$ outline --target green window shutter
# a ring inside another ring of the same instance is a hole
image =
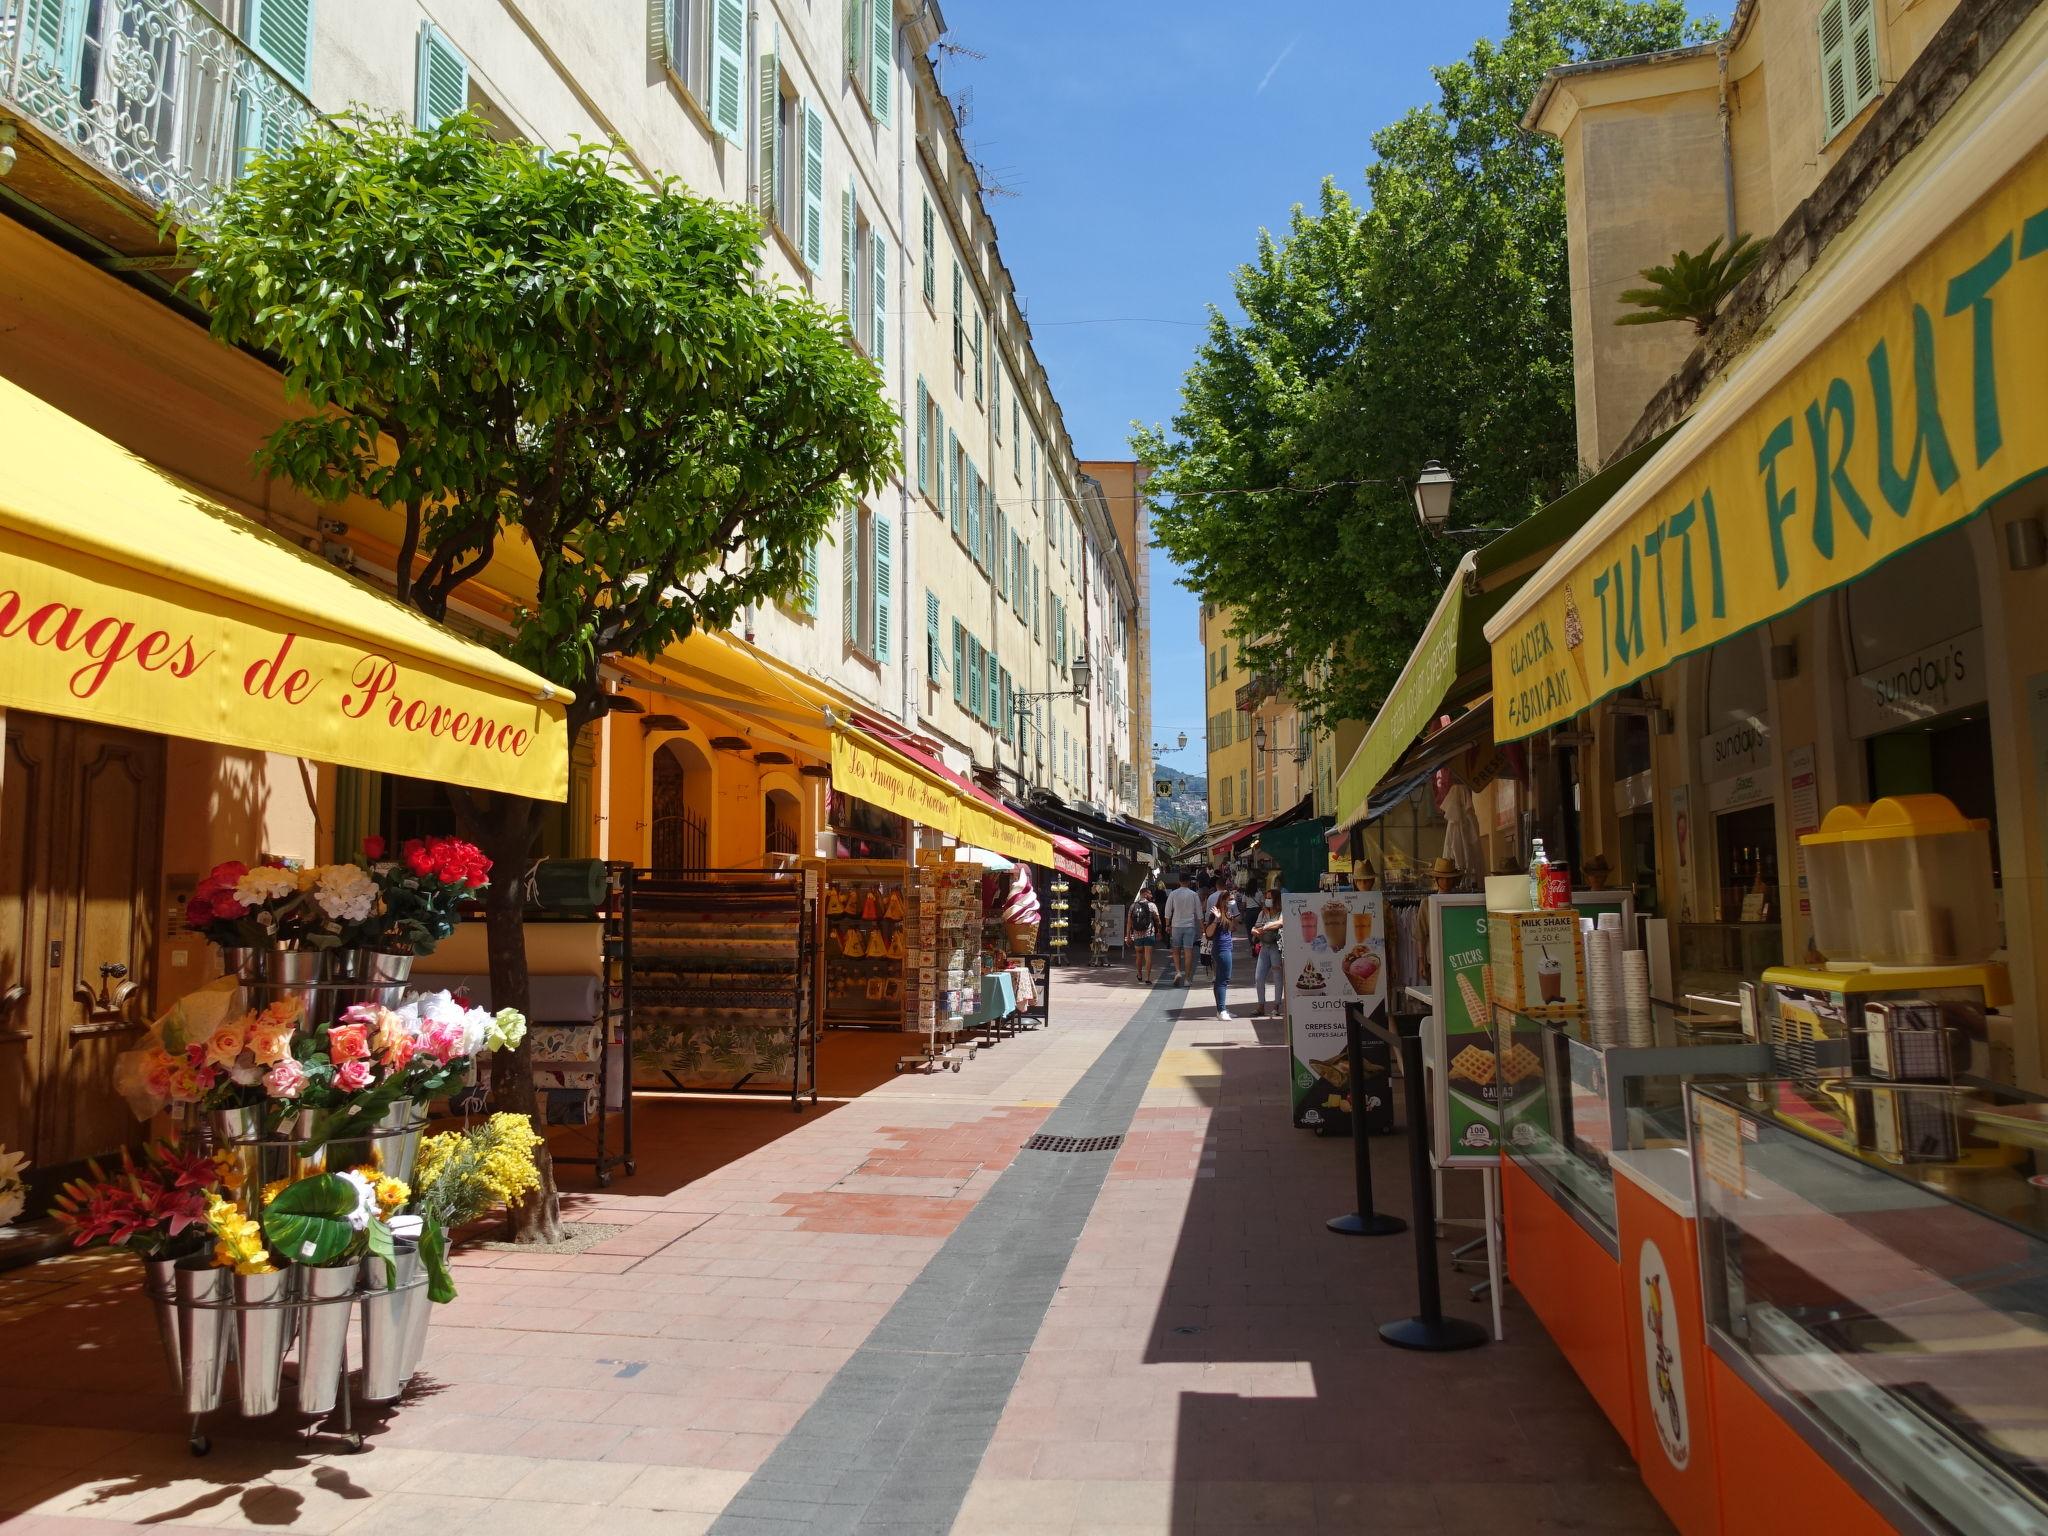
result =
[[[968,685],[969,701],[968,710],[978,718],[982,712],[981,683],[982,669],[982,654],[979,642],[969,637],[969,680]]]
[[[854,311],[857,262],[857,234],[855,185],[850,177],[842,194],[842,309],[847,318],[850,326],[855,326]]]
[[[818,608],[820,581],[820,563],[819,546],[821,541],[814,540],[805,552],[802,594],[802,612],[815,616]]]
[[[1013,393],[1011,405],[1011,416],[1012,460],[1013,478],[1022,479],[1022,450],[1020,416],[1018,401]]]
[[[1001,739],[1008,743],[1012,738],[1012,681],[1008,668],[1001,668],[999,674],[999,692],[997,702]]]
[[[313,0],[249,0],[244,17],[245,41],[267,63],[302,92],[310,92],[313,39]],[[82,0],[42,0],[42,9],[56,9],[81,19],[86,8]],[[450,49],[462,79],[462,102],[441,117],[453,115],[466,105],[466,64]],[[36,0],[32,0],[28,12],[31,37],[40,39]]]
[[[924,378],[919,375],[916,388],[916,411],[915,448],[916,484],[920,494],[929,492],[930,425],[927,388]]]
[[[1035,439],[1031,446],[1030,457],[1029,496],[1032,507],[1036,511],[1039,501],[1038,446]]]
[[[1032,577],[1031,618],[1034,643],[1040,639],[1041,631],[1041,611],[1042,573],[1034,569]]]
[[[964,629],[956,619],[952,626],[952,696],[956,705],[963,704],[967,678]]]
[[[940,674],[942,662],[941,651],[941,616],[939,599],[928,589],[925,594],[926,623],[926,667],[929,680],[936,681]]]
[[[715,129],[731,143],[744,149],[745,129],[744,82],[745,70],[746,26],[745,0],[709,0],[714,9],[711,43],[711,117]]]
[[[935,240],[935,213],[929,196],[924,196],[922,203],[922,289],[924,298],[928,303],[935,302],[936,287]]]
[[[758,203],[765,222],[783,223],[785,211],[779,207],[781,184],[781,146],[780,117],[781,109],[779,35],[771,33],[769,45],[758,61],[757,105],[759,132],[756,169]]]
[[[805,140],[804,149],[804,177],[803,244],[806,264],[815,272],[823,265],[823,244],[825,137],[825,121],[822,112],[806,103],[803,115]]]
[[[416,127],[429,130],[466,109],[468,89],[467,65],[463,57],[432,23],[422,23],[417,46]]]
[[[862,59],[866,56],[867,42],[863,0],[845,0],[843,7],[843,38],[846,66],[849,77],[857,77]]]
[[[956,368],[963,367],[965,358],[964,291],[963,272],[959,262],[955,259],[952,272],[953,304],[953,358]]]
[[[973,315],[973,372],[974,394],[977,401],[983,399],[984,353],[984,334],[983,317],[978,308]]]
[[[840,551],[842,570],[842,638],[849,644],[858,642],[858,585],[859,581],[858,510],[849,508],[842,512],[840,540]]]
[[[970,552],[974,559],[985,567],[986,563],[982,547],[981,531],[982,525],[981,486],[979,472],[970,460],[967,466],[967,540]]]
[[[957,433],[948,429],[947,436],[946,471],[949,482],[949,493],[947,499],[950,511],[950,531],[957,537],[962,533],[962,499],[963,495],[962,478],[959,467]]]
[[[872,65],[869,96],[873,118],[878,124],[887,125],[890,119],[894,58],[893,0],[872,0]]]
[[[48,74],[75,87],[80,77],[87,0],[26,0],[23,23],[25,56],[39,74]]]
[[[872,357],[878,365],[886,362],[888,317],[887,288],[888,251],[884,235],[878,231],[872,238],[871,303],[872,329]]]
[[[1008,573],[1007,561],[1008,555],[1007,520],[1003,513],[998,510],[992,513],[993,533],[995,548],[995,561],[994,568],[996,590],[999,595],[1007,585]]]
[[[892,662],[893,649],[893,527],[887,517],[877,515],[873,521],[871,545],[874,609],[873,631],[875,660],[885,664]]]

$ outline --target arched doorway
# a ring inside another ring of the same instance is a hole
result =
[[[710,770],[700,754],[688,741],[670,740],[656,748],[651,766],[648,862],[652,870],[669,871],[706,868],[709,862],[708,811],[711,791]]]
[[[798,854],[801,834],[801,808],[795,795],[786,790],[770,788],[763,795],[764,851],[769,854]]]

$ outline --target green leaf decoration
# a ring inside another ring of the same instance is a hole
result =
[[[428,1295],[431,1303],[444,1304],[454,1301],[457,1293],[448,1259],[447,1231],[436,1217],[428,1215],[424,1218],[419,1247],[422,1262],[428,1273]]]
[[[282,1190],[264,1209],[261,1225],[271,1248],[290,1262],[321,1267],[340,1261],[359,1247],[363,1235],[350,1224],[349,1218],[357,1209],[361,1193],[354,1183],[338,1175],[326,1174],[303,1179]]]

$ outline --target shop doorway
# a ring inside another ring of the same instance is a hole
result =
[[[667,741],[653,752],[649,838],[649,865],[657,871],[709,868],[708,814],[711,770],[688,742]]]
[[[764,796],[764,849],[767,854],[798,854],[801,829],[801,812],[796,796],[787,791],[770,789]]]
[[[141,1032],[152,996],[163,820],[164,738],[13,710],[6,715],[4,774],[0,774],[0,1145],[24,1152],[45,1177],[64,1166],[135,1141],[140,1126],[113,1088],[115,1057]]]

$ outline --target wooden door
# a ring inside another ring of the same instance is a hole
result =
[[[45,1172],[136,1140],[141,1127],[113,1088],[114,1058],[139,1037],[152,991],[162,829],[164,749],[163,738],[14,711],[7,715],[5,772],[0,781],[0,1010],[0,1143],[30,1153],[34,1165]]]

